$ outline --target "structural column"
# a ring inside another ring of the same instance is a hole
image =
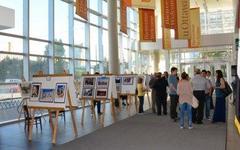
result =
[[[119,74],[119,63],[118,40],[118,36],[117,19],[117,0],[108,0],[108,26],[109,30],[108,34],[109,44],[109,72],[115,74]]]
[[[154,72],[159,72],[159,67],[160,59],[160,55],[158,51],[154,51],[153,57],[154,59]]]

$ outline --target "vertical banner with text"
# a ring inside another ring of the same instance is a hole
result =
[[[189,35],[190,28],[189,30],[190,24],[189,26],[190,22],[190,13],[189,15],[190,9],[190,1],[188,0],[177,0],[177,28],[175,30],[175,38],[178,39],[190,39],[190,33]]]
[[[163,49],[171,49],[171,34],[170,29],[166,28],[162,28],[162,39]]]
[[[173,29],[176,29],[177,25],[177,4],[176,0],[161,0],[161,12],[163,17],[162,18],[162,27]]]
[[[142,8],[155,9],[155,0],[131,0],[131,3],[132,7]]]
[[[200,21],[200,9],[198,8],[191,8],[190,11],[190,39],[188,41],[188,47],[191,48],[196,48],[200,47],[201,36]]]
[[[88,19],[87,10],[88,12],[87,5],[87,0],[76,0],[76,14],[83,18],[83,19],[88,20]]]
[[[156,37],[155,20],[155,10],[151,9],[139,8],[139,22],[140,26],[139,24],[140,34],[140,41],[144,42],[145,41],[149,41],[156,42]]]
[[[121,22],[120,27],[120,31],[126,34],[127,34],[127,2],[126,1],[128,0],[121,0],[120,3],[120,15],[121,13],[120,18],[121,21],[120,24]]]

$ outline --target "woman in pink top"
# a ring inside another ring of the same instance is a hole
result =
[[[188,79],[188,75],[184,71],[181,75],[181,80],[178,84],[178,88],[177,86],[178,91],[177,92],[179,96],[180,110],[180,128],[183,129],[184,127],[184,115],[185,111],[187,111],[188,117],[188,125],[189,129],[192,129],[192,103],[193,93],[192,86],[189,80]]]

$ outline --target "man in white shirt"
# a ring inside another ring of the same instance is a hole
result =
[[[210,79],[212,87],[211,89],[210,98],[210,109],[214,109],[213,99],[212,96],[214,91],[215,85],[215,78],[212,76],[210,71],[207,71],[207,78]]]
[[[208,88],[208,84],[207,80],[203,77],[202,78],[200,69],[196,69],[195,71],[195,75],[192,80],[193,88],[193,93],[195,97],[196,97],[199,102],[199,104],[198,108],[194,109],[193,110],[193,114],[192,119],[193,123],[202,124],[203,124],[202,119],[203,121],[203,116],[204,110],[205,94]]]
[[[205,91],[205,97],[206,97],[204,105],[205,107],[205,115],[206,119],[210,120],[210,110],[211,96],[212,92],[211,94],[212,88],[212,84],[210,80],[210,79],[207,78],[207,72],[206,70],[202,70],[202,77],[204,77],[206,79],[207,83],[207,87]]]

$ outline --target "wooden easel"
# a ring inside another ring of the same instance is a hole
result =
[[[135,109],[137,114],[138,110],[138,99],[136,94],[126,94],[127,96],[127,101],[129,104],[128,106],[127,104],[127,109],[130,115],[130,110],[132,103],[132,97],[134,97],[135,103]]]
[[[60,111],[64,110],[64,108],[51,107],[35,106],[28,106],[29,109],[32,109],[32,111],[31,111],[34,117],[34,115],[35,111],[40,109],[41,110],[45,109],[48,110],[50,122],[50,124],[52,131],[52,143],[55,144],[56,144],[57,131],[58,127],[58,116]],[[68,102],[69,106],[67,106],[69,109],[71,113],[72,122],[73,126],[74,134],[75,132],[75,137],[79,136],[78,135],[78,133],[76,123],[74,112],[73,112],[76,107],[72,105],[72,100],[70,94],[69,89],[67,89],[67,94]],[[32,141],[32,131],[34,122],[34,118],[33,116],[30,122],[30,126],[29,128],[28,139],[30,141]],[[45,77],[49,76],[54,77],[66,76],[66,74],[60,74],[56,75],[34,75],[34,77]],[[55,123],[53,123],[52,113],[50,112],[54,111],[56,112]]]
[[[85,110],[86,106],[85,106],[87,99],[85,98],[81,98],[79,99],[83,101],[82,111],[81,124],[82,125],[84,125],[84,120]],[[94,117],[94,121],[96,121],[96,115],[94,105],[94,101],[93,97],[90,99],[91,103],[91,111]]]

